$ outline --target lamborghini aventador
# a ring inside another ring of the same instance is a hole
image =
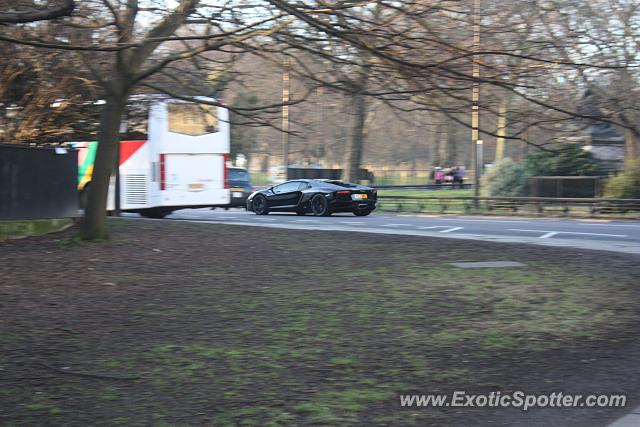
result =
[[[327,216],[339,212],[351,212],[357,216],[367,216],[376,208],[377,193],[375,189],[369,187],[338,180],[323,180],[297,179],[255,192],[248,197],[247,204],[247,210],[252,211],[259,215],[265,215],[271,212],[294,212],[300,215],[311,214],[318,216]]]

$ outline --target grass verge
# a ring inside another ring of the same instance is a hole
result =
[[[49,219],[27,220],[0,220],[0,240],[12,239],[30,236],[37,236],[49,233],[63,230],[71,226],[73,222],[71,219],[66,218],[64,219]]]
[[[635,334],[638,324],[638,258],[618,254],[612,259],[599,254],[540,247],[352,233],[327,233],[171,222],[112,219],[112,240],[96,244],[49,236],[0,244],[0,274],[9,280],[0,293],[3,302],[0,367],[5,374],[0,392],[0,422],[11,425],[253,425],[268,426],[311,425],[474,425],[478,412],[449,408],[411,410],[399,406],[399,394],[439,392],[525,389],[530,392],[559,389],[569,375],[583,375],[580,360],[616,346],[622,336]],[[527,263],[523,268],[467,270],[449,266],[451,261],[486,261],[507,259]]]

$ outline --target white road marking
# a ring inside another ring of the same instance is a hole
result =
[[[440,231],[442,233],[447,233],[463,229],[463,227],[453,227],[448,229]]]
[[[596,223],[587,223],[581,222],[580,225],[594,226],[613,227],[625,227],[640,228],[640,225],[626,224],[616,224]]]
[[[450,228],[450,226],[419,226],[418,229],[428,229],[445,228]]]
[[[266,221],[276,221],[276,219],[272,218],[256,217],[252,219],[255,219],[253,220]]]
[[[225,219],[234,219],[237,217],[233,216],[219,216],[216,218]]]
[[[364,222],[356,221],[341,221],[338,223],[349,225],[360,225],[364,224]]]
[[[488,220],[480,219],[466,219],[444,218],[440,218],[443,220],[450,221],[471,222],[480,222],[501,223],[529,223],[532,221],[522,220],[512,220],[490,219],[486,219]]]
[[[397,223],[392,223],[390,224],[382,224],[383,227],[406,227],[411,226],[411,224]]]
[[[508,229],[508,231],[512,231],[531,232],[543,233],[539,238],[547,238],[557,234],[565,234],[580,235],[597,236],[612,237],[616,237],[625,238],[629,236],[625,235],[612,234],[594,233],[574,232],[564,231],[553,231],[545,230],[523,229]]]
[[[311,219],[296,219],[298,220],[294,220],[294,222],[316,222],[319,220]]]

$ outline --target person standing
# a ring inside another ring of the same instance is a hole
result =
[[[434,179],[436,184],[442,184],[442,183],[444,179],[444,174],[441,168],[437,168],[435,172],[434,173]]]
[[[456,167],[453,172],[453,185],[459,184],[459,188],[463,188],[464,180],[464,172],[461,167]]]

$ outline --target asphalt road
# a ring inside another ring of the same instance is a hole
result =
[[[374,214],[367,217],[356,217],[351,214],[336,214],[330,217],[299,216],[286,213],[274,213],[264,216],[259,216],[240,209],[223,210],[197,209],[179,210],[166,218],[172,220],[183,220],[280,228],[345,231],[482,240],[500,242],[513,242],[555,246],[560,246],[640,254],[640,221],[618,221],[521,218],[505,217],[392,215]]]

